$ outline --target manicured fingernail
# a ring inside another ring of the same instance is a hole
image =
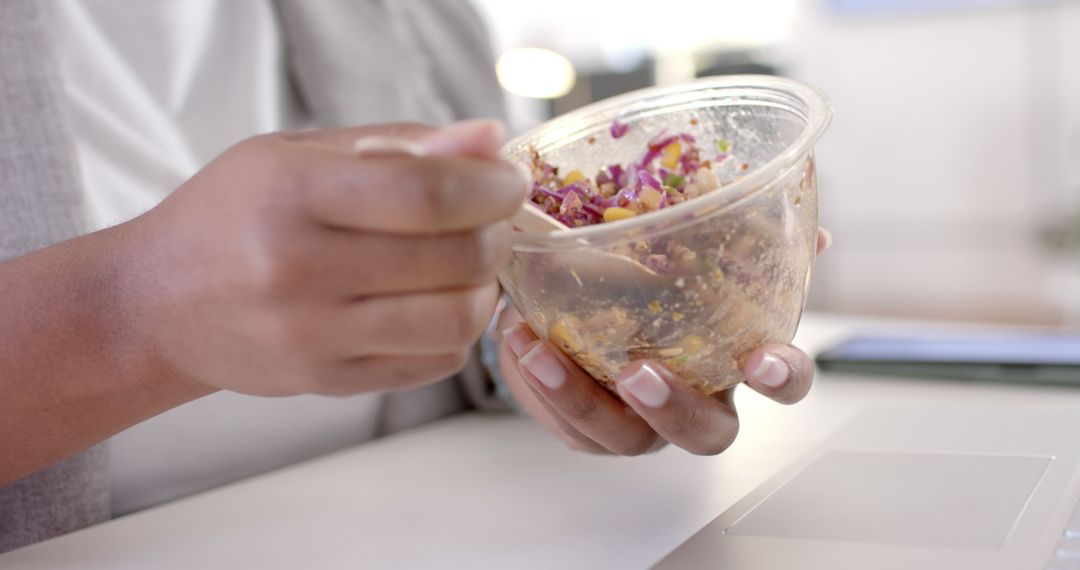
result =
[[[787,364],[781,359],[771,354],[766,353],[761,360],[749,374],[750,379],[755,382],[774,389],[783,386],[788,380],[790,374],[790,370]]]
[[[501,144],[505,137],[505,128],[501,122],[493,119],[470,119],[452,123],[429,134],[424,137],[422,143],[425,149],[432,154],[455,154],[461,145],[461,141],[472,140],[478,138],[484,138],[496,141]]]
[[[557,358],[544,348],[543,344],[538,344],[520,358],[520,364],[549,389],[557,389],[565,382],[566,376],[565,370]]]
[[[823,252],[830,248],[833,243],[833,237],[831,233],[827,230],[822,228],[820,231],[822,239],[822,242],[820,250]]]
[[[518,323],[502,331],[502,334],[506,342],[507,346],[514,355],[520,358],[526,349],[536,338],[524,323]]]
[[[652,367],[646,364],[620,382],[621,387],[646,406],[656,408],[665,404],[671,393],[671,388]]]
[[[458,136],[469,135],[481,131],[492,131],[501,138],[505,133],[505,128],[502,122],[495,119],[485,118],[477,118],[458,121],[445,126],[442,130],[443,134]]]
[[[423,146],[413,141],[406,139],[394,137],[378,136],[362,137],[353,143],[353,150],[359,155],[370,155],[403,154],[413,156],[423,156],[428,153]]]

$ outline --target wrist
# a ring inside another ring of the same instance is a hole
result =
[[[82,450],[152,416],[203,395],[189,386],[176,381],[157,354],[143,327],[142,300],[132,289],[133,271],[128,237],[124,228],[115,228],[59,244],[0,264],[0,290],[5,294],[0,322],[0,392],[5,395],[0,404],[0,456],[8,460],[0,466],[0,486]]]
[[[144,218],[137,219],[99,232],[100,243],[96,245],[100,252],[96,257],[101,260],[93,270],[89,281],[97,293],[94,305],[101,308],[95,316],[108,353],[116,355],[116,368],[123,371],[130,387],[159,401],[167,409],[217,391],[182,374],[180,366],[170,360],[168,348],[162,345],[160,328],[169,326],[169,322],[159,314],[159,300],[168,284],[156,268],[161,256],[156,250],[154,236],[144,234],[140,223]]]

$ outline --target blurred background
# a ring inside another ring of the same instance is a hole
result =
[[[761,73],[784,75],[815,84],[827,93],[835,106],[835,122],[817,147],[821,195],[821,221],[835,236],[834,246],[816,267],[809,305],[811,309],[923,318],[1047,325],[1080,325],[1080,0],[663,0],[547,0],[526,10],[522,4],[495,0],[474,0],[489,25],[498,56],[497,72],[506,93],[512,129],[518,131],[592,101],[637,88],[718,74]]]

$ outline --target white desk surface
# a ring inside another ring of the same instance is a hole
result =
[[[0,568],[38,569],[293,568],[635,568],[649,567],[771,475],[787,466],[849,419],[862,403],[935,399],[958,407],[1006,402],[1075,407],[1080,414],[1080,390],[822,376],[808,398],[796,406],[781,406],[742,388],[737,399],[743,426],[737,442],[718,457],[696,457],[674,448],[640,458],[597,457],[569,451],[528,420],[509,416],[467,414],[139,513],[0,556]],[[852,329],[874,322],[807,315],[796,342],[812,353]]]

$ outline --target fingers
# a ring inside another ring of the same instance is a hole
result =
[[[613,397],[564,355],[549,344],[539,340],[523,322],[504,330],[503,341],[509,355],[518,355],[517,373],[506,378],[521,405],[573,448],[595,452],[592,442],[613,453],[635,455],[657,449],[669,442],[695,454],[710,455],[721,453],[730,446],[738,434],[739,422],[730,389],[712,397],[703,395],[658,364],[649,362],[635,363],[623,371],[615,384],[624,404]],[[748,374],[751,387],[783,403],[793,403],[806,395],[812,380],[813,365],[808,356],[788,345],[768,345],[751,354],[748,364],[764,367]],[[781,363],[774,369],[774,359]],[[519,381],[524,388],[514,386]]]
[[[418,155],[427,154],[441,156],[469,156],[479,158],[497,158],[505,138],[505,128],[500,121],[488,119],[474,119],[457,122],[441,128],[421,123],[396,123],[343,128],[300,131],[281,134],[284,139],[324,146],[346,154],[352,154],[358,151],[379,151],[381,147],[391,147],[383,150],[411,148],[417,151],[403,153]],[[411,146],[400,144],[408,142]]]
[[[611,451],[582,433],[566,420],[562,416],[539,392],[527,383],[522,382],[522,388],[528,392],[528,399],[521,398],[520,394],[515,394],[524,404],[525,409],[529,411],[531,416],[538,420],[570,448],[576,451],[594,454],[611,454]],[[515,370],[514,372],[520,379],[520,374]],[[539,408],[540,413],[535,412],[535,408]]]
[[[692,453],[700,455],[716,455],[727,449],[735,439],[739,426],[738,418],[731,400],[732,391],[728,390],[714,397],[705,396],[684,382],[678,380],[659,364],[641,361],[624,370],[617,381],[617,388],[621,397],[664,439]]]
[[[346,396],[374,391],[395,390],[418,387],[450,377],[463,369],[468,359],[469,351],[468,350],[440,355],[400,357],[390,356],[362,358],[336,365],[314,376],[316,384],[308,392],[334,396]]]
[[[831,232],[823,228],[819,228],[818,237],[817,235],[816,251],[817,255],[821,254],[829,248],[832,244],[833,240]]]
[[[336,273],[340,281],[341,289],[359,296],[393,292],[427,291],[492,283],[498,271],[511,257],[510,222],[500,222],[477,230],[428,238],[416,237],[398,238],[382,235],[370,235],[361,240],[353,237],[350,255],[341,257],[338,262],[342,265]]]
[[[519,168],[497,157],[504,138],[503,126],[495,120],[463,121],[442,129],[406,124],[389,126],[377,130],[361,128],[311,132],[287,135],[282,140],[326,145],[321,148],[314,146],[294,159],[300,163],[298,184],[304,189],[303,202],[315,220],[327,226],[364,231],[427,235],[470,229],[495,221],[508,218],[520,207],[528,190],[528,181]]]
[[[320,393],[348,393],[352,384],[367,386],[366,390],[412,386],[445,377],[457,371],[487,325],[498,297],[498,287],[494,283],[481,287],[421,294],[377,297],[348,304],[304,303],[265,317],[258,322],[261,343],[275,356],[297,365],[295,371],[320,383],[315,389]],[[389,383],[375,385],[383,378]]]
[[[319,157],[319,167],[302,169],[304,179],[299,182],[305,190],[304,200],[306,209],[315,221],[327,226],[361,231],[428,235],[472,229],[489,223],[510,218],[520,207],[527,193],[527,181],[517,167],[501,160],[466,158],[385,156],[360,158],[335,154],[324,154]]]
[[[611,452],[622,455],[640,455],[660,446],[656,432],[642,419],[549,343],[539,340],[528,342],[530,333],[523,325],[517,325],[506,332],[507,345],[518,357],[518,371],[525,383],[547,404],[546,408],[556,415],[568,426]]]
[[[805,397],[813,383],[814,365],[812,358],[796,348],[786,345],[772,344],[760,347],[751,353],[743,367],[747,380],[747,384],[760,393],[784,404],[791,404],[799,401]]]
[[[597,454],[606,454],[610,452],[577,430],[562,418],[560,414],[538,393],[525,382],[517,368],[517,357],[507,342],[506,332],[512,332],[515,344],[519,351],[538,339],[527,326],[516,330],[512,325],[522,322],[520,315],[511,307],[506,310],[500,318],[499,327],[504,331],[499,338],[498,364],[503,380],[519,408],[574,450]]]
[[[281,133],[280,136],[285,140],[308,143],[326,147],[346,154],[354,152],[357,141],[373,138],[384,138],[415,141],[438,129],[434,126],[420,123],[393,123],[366,126],[324,129],[316,129]]]
[[[351,232],[324,228],[310,228],[301,232],[285,233],[269,228],[264,239],[255,242],[248,256],[257,271],[263,289],[273,296],[282,297],[297,295],[330,295],[343,300],[365,296],[472,287],[492,283],[498,270],[509,260],[511,253],[510,222],[500,222],[474,230],[438,236],[400,236]]]
[[[327,315],[312,315],[313,320],[322,322],[320,344],[337,356],[352,358],[376,355],[427,355],[448,353],[468,349],[480,337],[489,321],[498,298],[498,285],[492,283],[481,287],[418,294],[376,297],[352,303],[346,310],[329,310]]]
[[[424,133],[418,141],[431,155],[452,156],[468,156],[476,158],[493,158],[498,156],[505,139],[505,128],[501,122],[489,119],[476,119],[457,122],[444,128]]]

